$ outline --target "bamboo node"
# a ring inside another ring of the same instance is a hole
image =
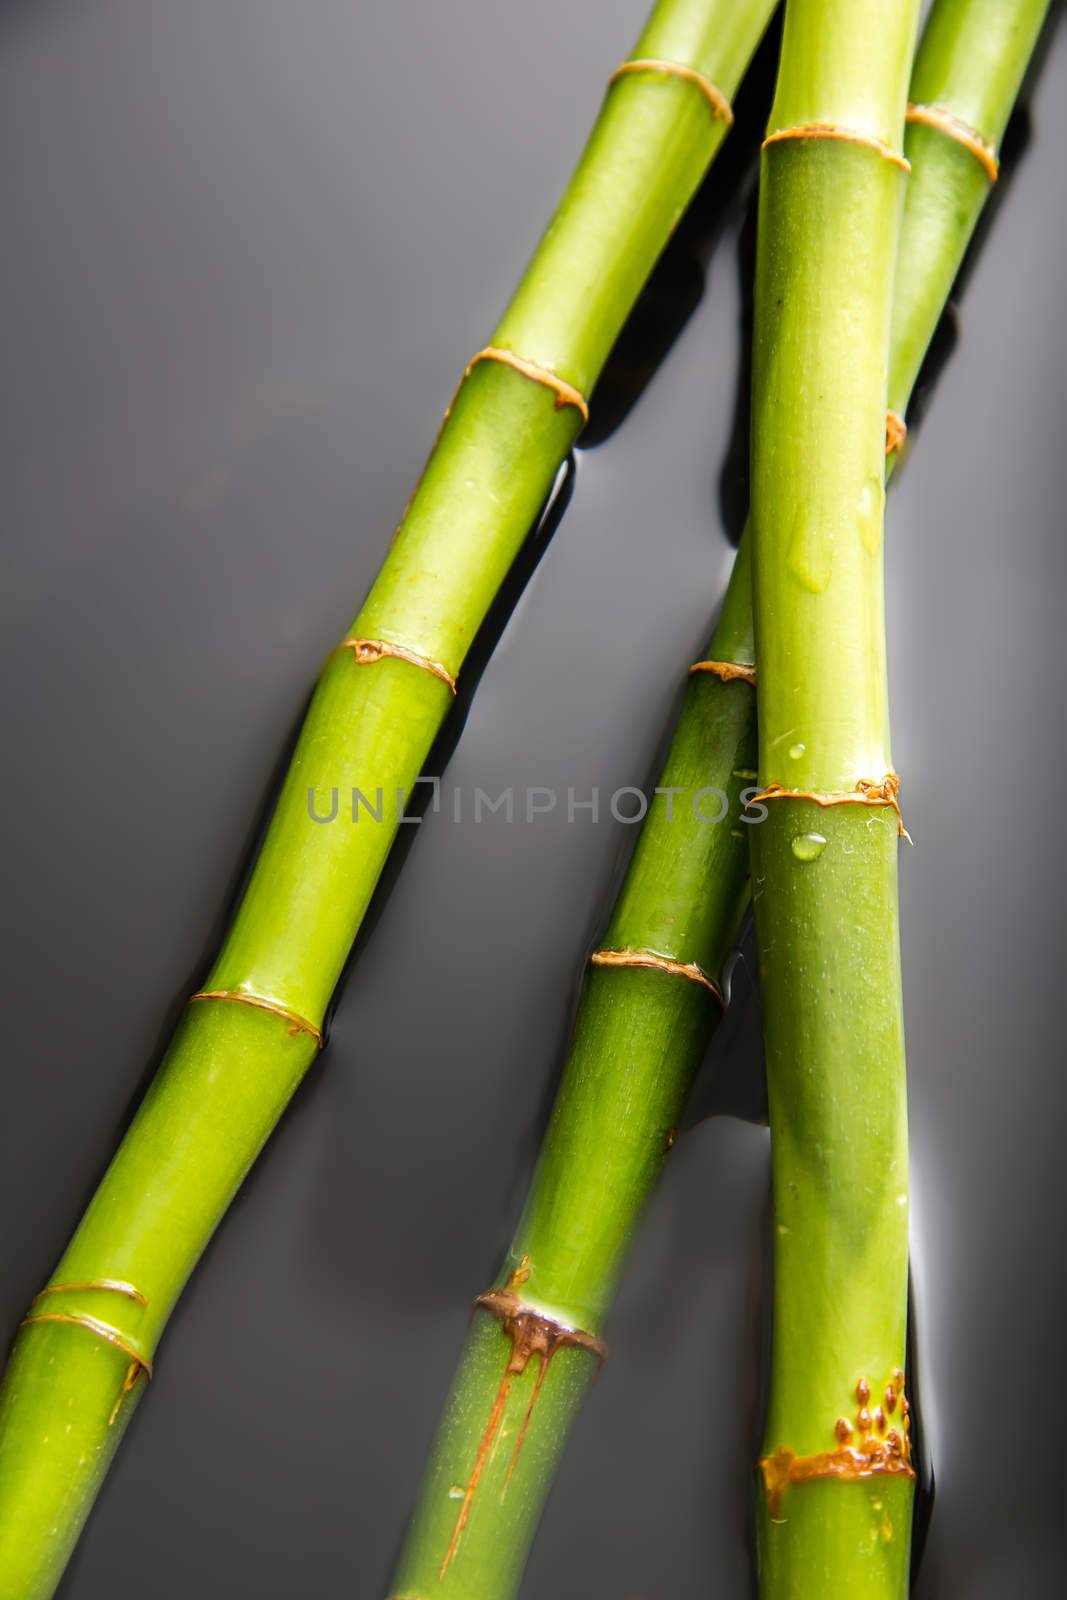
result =
[[[754,806],[762,802],[780,799],[805,799],[825,808],[848,804],[891,808],[897,815],[899,835],[911,841],[903,822],[899,798],[901,782],[898,774],[891,770],[880,780],[860,779],[852,790],[840,791],[817,791],[785,787],[778,783],[770,783],[764,790],[753,797],[749,804]]]
[[[667,60],[655,58],[637,58],[622,62],[612,74],[609,80],[609,86],[625,75],[655,73],[675,76],[694,85],[709,103],[714,118],[725,122],[728,129],[733,125],[734,117],[729,100],[710,80],[694,68]]]
[[[153,1376],[152,1361],[134,1346],[120,1330],[97,1318],[84,1313],[50,1312],[34,1312],[30,1312],[20,1323],[21,1328],[44,1323],[68,1325],[82,1328],[120,1351],[130,1359],[117,1399],[108,1418],[108,1427],[113,1426],[119,1415],[124,1400],[136,1385],[142,1373],[149,1382]],[[37,1296],[32,1304],[36,1304],[43,1294],[50,1292],[105,1289],[139,1299],[145,1305],[148,1299],[128,1285],[111,1284],[107,1279],[90,1283],[49,1286]]]
[[[352,649],[355,664],[361,666],[372,665],[390,657],[398,659],[428,672],[447,684],[454,697],[457,693],[456,679],[443,664],[433,660],[407,646],[384,640],[349,637],[342,642],[341,649]]]
[[[738,680],[746,682],[754,686],[756,682],[756,668],[752,665],[712,660],[702,660],[692,664],[689,669],[690,675],[701,673],[711,673],[724,682]]]
[[[488,1311],[500,1321],[504,1332],[511,1342],[511,1353],[495,1397],[464,1492],[462,1504],[438,1574],[439,1581],[443,1579],[457,1553],[479,1483],[504,1416],[513,1379],[523,1374],[532,1356],[539,1356],[539,1369],[507,1469],[502,1494],[507,1493],[551,1360],[565,1346],[584,1350],[596,1356],[599,1367],[607,1356],[603,1342],[591,1334],[569,1327],[523,1303],[512,1286],[529,1276],[525,1256],[519,1269],[510,1276],[507,1287],[490,1290],[476,1298],[473,1308]]]
[[[578,389],[549,369],[527,359],[504,347],[488,346],[475,354],[468,363],[464,373],[465,379],[479,362],[489,360],[509,366],[527,378],[553,391],[556,396],[555,408],[559,410],[569,405],[578,410],[585,424],[589,419],[589,407],[586,399]]]
[[[291,1037],[306,1033],[313,1038],[318,1049],[322,1050],[324,1042],[320,1029],[297,1013],[277,1002],[242,990],[213,990],[194,993],[189,999],[188,1003],[207,1001],[232,1002],[248,1005],[274,1014],[289,1024],[288,1032]]]
[[[127,1282],[103,1278],[81,1282],[69,1282],[51,1283],[41,1290],[35,1295],[31,1305],[35,1305],[48,1295],[60,1293],[93,1292],[108,1292],[122,1295],[145,1308],[149,1303],[148,1297]]]
[[[796,125],[772,131],[764,139],[762,148],[765,149],[774,144],[794,139],[809,140],[826,140],[856,143],[870,148],[906,173],[910,173],[911,167],[906,157],[886,142],[867,132],[837,124],[816,122]]]
[[[626,948],[622,949],[597,949],[590,957],[591,965],[616,968],[625,967],[646,968],[681,977],[700,985],[710,992],[725,1010],[725,1000],[721,989],[696,962],[682,962],[647,949]]]
[[[886,434],[885,453],[887,457],[902,447],[907,437],[907,426],[903,418],[897,413],[891,409],[886,412]]]
[[[909,103],[906,113],[906,123],[926,125],[939,131],[968,151],[982,166],[991,184],[996,184],[999,174],[999,162],[994,145],[963,119],[943,106]]]
[[[500,1321],[513,1346],[507,1370],[513,1375],[521,1375],[533,1354],[538,1355],[546,1365],[558,1349],[568,1346],[582,1349],[596,1356],[599,1366],[606,1360],[606,1347],[600,1339],[584,1331],[570,1327],[524,1303],[512,1287],[489,1290],[475,1298],[474,1307],[491,1313]],[[518,1274],[513,1274],[508,1283],[525,1280]]]

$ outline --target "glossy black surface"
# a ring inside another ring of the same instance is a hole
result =
[[[645,3],[291,0],[11,0],[0,9],[4,599],[5,1082],[0,1149],[0,1309],[10,1328],[55,1261],[213,944],[280,756],[321,660],[369,584],[464,360],[484,342],[579,149],[607,73],[636,37]],[[611,820],[450,821],[454,790],[641,784],[649,774],[686,667],[701,649],[729,567],[726,527],[744,494],[729,459],[741,366],[741,196],[686,234],[649,302],[611,437],[580,455],[572,500],[489,661],[446,773],[444,814],[425,820],[351,974],[331,1041],[191,1284],[160,1350],[157,1382],[137,1417],[62,1590],[65,1599],[381,1594],[475,1294],[488,1282],[514,1222],[557,1071],[579,965],[630,834]],[[1058,1021],[1064,951],[1062,537],[1065,44],[1058,38],[1033,100],[1034,126],[967,287],[956,341],[890,503],[889,588],[896,756],[915,848],[902,854],[922,1395],[939,1496],[919,1595],[986,1600],[1051,1593],[1062,1536],[1059,1380],[1064,1079]],[[750,1122],[693,1116],[642,1235],[613,1321],[612,1359],[579,1424],[530,1567],[526,1594],[612,1600],[738,1600],[751,1592],[747,1473],[756,1448],[768,1166],[766,1132]],[[696,1106],[759,1106],[758,1021],[748,967]]]

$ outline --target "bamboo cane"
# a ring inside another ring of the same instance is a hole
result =
[[[903,1377],[908,1259],[907,1135],[897,901],[898,781],[890,758],[882,561],[888,354],[899,214],[907,163],[900,152],[917,5],[893,0],[787,0],[779,79],[762,161],[755,299],[752,440],[755,629],[760,670],[759,778],[770,810],[754,844],[754,891],[764,1009],[775,1203],[774,1331],[757,1526],[761,1594],[770,1600],[857,1592],[873,1600],[906,1594],[913,1486]]]
[[[776,1225],[772,1370],[758,1517],[761,1594],[797,1600],[851,1590],[898,1600],[908,1589],[912,1477],[904,1368],[907,1283],[907,1148],[893,807],[897,790],[889,755],[880,556],[881,499],[872,491],[886,283],[855,237],[857,215],[885,228],[895,178],[859,148],[834,161],[827,150],[799,145],[786,161],[769,152],[762,199],[753,426],[756,613],[761,675],[761,781],[783,790],[756,842],[755,886],[769,1076]],[[906,433],[904,418],[918,372],[997,169],[998,145],[1049,6],[1044,0],[936,0],[912,75],[905,152],[913,167],[903,216],[892,319],[885,446],[891,471]],[[803,38],[773,121],[846,119],[831,92],[829,112],[803,92]],[[829,336],[807,366],[798,322],[826,303],[837,305],[845,333]],[[896,126],[895,83],[876,102],[869,81],[856,103],[880,112],[864,129],[892,145]],[[872,781],[886,786],[855,796],[867,803],[827,807],[802,791],[856,792]],[[794,27],[803,36],[820,8],[795,5]],[[799,248],[810,252],[811,268],[785,258]],[[802,234],[801,211],[815,224]],[[789,295],[796,317],[780,310]]]
[[[575,174],[492,341],[470,363],[380,574],[350,631],[325,666],[253,873],[214,967],[186,1010],[158,1074],[62,1260],[20,1327],[0,1393],[0,1597],[37,1600],[52,1593],[151,1370],[160,1334],[197,1260],[322,1042],[326,1010],[423,762],[452,701],[457,676],[481,622],[585,417],[589,394],[635,298],[729,127],[729,103],[773,9],[773,0],[659,0],[631,58],[616,73]],[[325,825],[337,796],[357,786],[381,820]]]
[[[517,1591],[531,1540],[572,1421],[601,1360],[604,1323],[620,1270],[720,1012],[677,969],[692,968],[719,979],[748,896],[746,845],[732,821],[710,831],[690,822],[698,790],[727,792],[730,815],[736,817],[756,742],[749,548],[746,532],[702,672],[694,669],[662,776],[605,937],[606,951],[652,952],[675,966],[595,963],[586,978],[563,1078],[524,1215],[493,1289],[476,1301],[474,1318],[393,1580],[397,1599],[507,1600]],[[922,361],[991,185],[986,160],[998,146],[1046,11],[1048,0],[1014,0],[989,17],[990,0],[936,0],[915,62],[911,90],[964,123],[971,112],[985,155],[948,120],[927,138],[928,123],[909,122],[906,151],[914,166],[906,197],[894,299],[889,392],[902,420]],[[970,205],[958,204],[961,183],[970,195],[976,171],[982,180]]]

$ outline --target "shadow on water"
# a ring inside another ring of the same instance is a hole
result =
[[[738,236],[737,257],[740,293],[739,334],[740,359],[732,423],[719,477],[719,503],[722,520],[734,544],[739,544],[748,517],[750,493],[750,426],[752,363],[752,342],[754,326],[754,281],[756,253],[758,198],[754,190],[750,195]]]
[[[922,1334],[912,1274],[909,1280],[907,1341],[905,1367],[908,1377],[912,1430],[911,1438],[913,1467],[915,1471],[915,1493],[911,1553],[911,1587],[915,1586],[925,1551],[935,1503],[935,1475],[923,1420],[924,1363],[922,1359]]]

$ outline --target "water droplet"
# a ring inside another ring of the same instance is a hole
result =
[[[816,860],[824,851],[827,841],[823,835],[816,833],[807,833],[795,837],[792,841],[792,850],[795,857],[802,862],[810,862]]]
[[[790,747],[788,753],[791,760],[798,760],[806,753],[806,745],[802,742],[797,742]]]
[[[789,569],[805,588],[814,593],[820,593],[826,589],[830,580],[832,565],[832,534],[821,526],[818,517],[802,507],[795,515],[789,543],[788,558]]]
[[[881,480],[872,478],[867,481],[859,495],[856,508],[856,526],[861,542],[869,554],[876,557],[881,551],[884,501],[884,487]]]
[[[464,1499],[466,1491],[462,1485],[452,1485],[448,1491],[448,1498],[451,1500],[460,1500]]]

